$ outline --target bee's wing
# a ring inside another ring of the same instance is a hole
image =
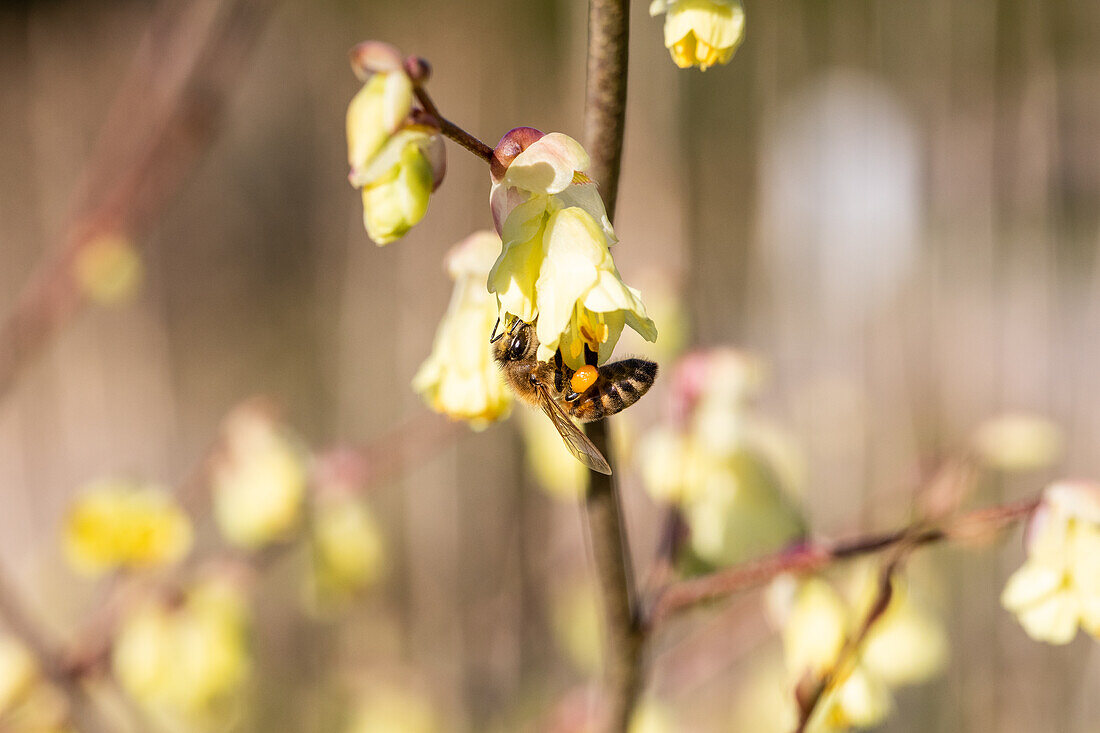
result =
[[[591,441],[576,425],[553,399],[543,385],[536,384],[540,406],[561,436],[566,446],[576,458],[591,470],[608,475],[612,473],[610,465],[598,449]]]

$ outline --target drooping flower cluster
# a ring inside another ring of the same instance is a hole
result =
[[[646,487],[655,499],[679,506],[691,530],[690,545],[694,554],[711,565],[728,565],[778,548],[802,535],[805,525],[792,494],[800,481],[798,462],[784,435],[752,413],[748,403],[759,387],[761,367],[753,358],[731,349],[716,349],[687,355],[674,368],[671,380],[672,420],[648,433],[639,450]]]
[[[1027,533],[1027,561],[1010,578],[1002,594],[1002,604],[1016,615],[1027,634],[1036,640],[1056,644],[1065,644],[1074,639],[1078,626],[1100,640],[1100,486],[1094,484],[1063,482],[1046,488],[1042,502],[1030,521]]]
[[[248,549],[256,549],[266,544],[287,538],[300,522],[307,480],[307,454],[285,425],[278,423],[268,406],[257,403],[250,403],[238,408],[227,417],[223,429],[223,448],[212,469],[213,510],[218,527],[229,542]]]
[[[63,543],[67,559],[74,569],[88,575],[98,575],[121,568],[133,569],[157,567],[179,561],[191,548],[193,536],[190,520],[169,492],[161,487],[120,480],[104,480],[88,485],[74,501],[67,514],[63,534]]]
[[[387,44],[366,41],[352,50],[352,68],[365,83],[349,104],[346,123],[351,185],[361,190],[365,225],[368,235],[379,245],[385,245],[402,237],[425,216],[431,192],[441,183],[445,170],[445,152],[442,139],[438,133],[438,121],[414,107],[414,85],[425,80],[411,78],[400,52]],[[411,68],[426,69],[423,65],[414,64]]]
[[[118,628],[112,651],[112,669],[121,686],[153,717],[168,726],[208,727],[215,722],[225,723],[235,714],[239,693],[250,675],[249,630],[251,625],[246,600],[232,578],[213,576],[202,580],[185,590],[181,599],[147,599],[127,611]]]
[[[455,284],[450,303],[437,331],[431,354],[413,378],[412,386],[434,411],[471,422],[472,427],[481,428],[509,413],[512,398],[492,357],[489,342],[498,314],[496,299],[485,289],[486,278],[500,250],[500,238],[491,232],[483,231],[473,234],[453,247],[447,255],[446,268]]]
[[[876,600],[878,577],[869,565],[853,576],[848,600],[823,578],[813,577],[801,581],[782,575],[769,590],[770,611],[780,625],[789,685],[800,689],[820,683],[830,674],[833,679],[816,708],[807,730],[820,733],[872,727],[881,723],[894,707],[891,689],[926,681],[939,672],[946,663],[948,652],[946,634],[939,619],[926,607],[918,602],[903,581],[895,577],[890,601],[854,655],[844,662],[841,652]]]
[[[608,360],[625,326],[630,326],[650,342],[657,338],[657,329],[647,314],[639,292],[624,284],[608,249],[617,240],[596,186],[584,173],[591,159],[578,142],[561,133],[543,134],[530,128],[517,128],[504,137],[497,148],[491,168],[492,182],[490,204],[495,225],[502,238],[502,249],[490,273],[487,287],[498,297],[501,313],[535,324],[539,345],[537,357],[546,362],[559,349],[566,364],[575,369],[585,365],[585,348],[597,354],[599,363]]]
[[[653,0],[650,6],[650,16],[666,13],[664,28],[664,42],[677,66],[684,69],[697,66],[704,71],[710,66],[728,63],[744,38],[745,18],[741,0]]]

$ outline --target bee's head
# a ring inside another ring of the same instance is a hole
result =
[[[493,338],[494,351],[497,359],[503,361],[515,361],[531,357],[537,349],[538,343],[534,336],[532,325],[515,318],[507,328]]]

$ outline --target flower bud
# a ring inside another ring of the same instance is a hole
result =
[[[490,166],[490,173],[494,182],[499,183],[514,159],[530,145],[544,136],[539,130],[529,127],[518,127],[511,130],[503,136],[494,150]]]
[[[403,67],[405,72],[414,83],[418,85],[426,83],[431,78],[432,69],[430,63],[422,57],[416,56],[410,56],[405,59]]]
[[[376,41],[365,41],[354,46],[349,53],[349,57],[352,69],[358,79],[366,82],[372,74],[391,72],[402,69],[403,65],[401,52],[395,47],[387,43]]]

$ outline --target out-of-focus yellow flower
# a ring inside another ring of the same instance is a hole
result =
[[[89,485],[74,501],[67,514],[63,532],[63,543],[66,556],[71,566],[79,572],[94,576],[119,568],[149,568],[176,562],[186,555],[192,545],[193,533],[189,519],[168,491],[160,487],[116,480],[102,480]]]
[[[1074,639],[1078,626],[1100,640],[1100,486],[1094,484],[1063,482],[1046,488],[1042,502],[1032,518],[1028,530],[1027,561],[1010,578],[1002,594],[1001,603],[1016,615],[1024,629],[1034,640],[1063,645]]]
[[[494,220],[503,239],[502,250],[489,275],[488,289],[497,295],[502,312],[536,324],[540,360],[546,361],[560,348],[564,361],[574,369],[584,365],[584,346],[598,353],[600,364],[609,358],[624,327],[628,325],[649,341],[655,341],[658,331],[646,311],[639,292],[625,285],[611,257],[609,245],[617,241],[596,186],[583,172],[591,160],[578,142],[561,133],[542,134],[528,128],[516,128],[498,147],[499,151],[511,135],[523,134],[534,139],[512,158],[504,171],[495,171],[490,200]]]
[[[345,733],[433,733],[442,730],[440,719],[433,703],[425,694],[416,689],[388,684],[378,684],[371,687],[357,702],[355,711]]]
[[[353,67],[366,78],[366,82],[350,103],[346,121],[351,184],[362,191],[365,227],[370,237],[379,245],[387,244],[402,237],[425,216],[431,192],[441,183],[445,170],[445,149],[435,123],[413,114],[414,84],[403,68],[399,51],[385,44],[368,43],[356,48],[369,48],[368,54],[353,55]],[[370,55],[370,63],[358,63],[363,55]]]
[[[385,547],[380,527],[367,504],[350,494],[319,501],[312,518],[313,584],[321,602],[338,602],[376,583],[385,572]]]
[[[1045,467],[1055,461],[1061,453],[1063,441],[1060,429],[1052,422],[1039,416],[1020,413],[1003,415],[982,424],[974,436],[974,446],[980,457],[990,466],[1006,471],[1026,471]]]
[[[683,68],[697,66],[704,71],[710,66],[728,63],[744,38],[745,18],[741,0],[654,0],[650,6],[651,17],[666,12],[664,28],[664,42],[677,66]]]
[[[221,719],[235,711],[238,696],[250,675],[251,661],[248,649],[249,619],[246,600],[225,578],[203,580],[189,590],[179,602],[147,601],[135,606],[121,621],[112,649],[112,669],[123,688],[152,714],[166,719],[196,724]]]
[[[676,721],[670,709],[665,705],[654,699],[645,699],[638,705],[632,717],[629,727],[629,733],[676,733],[680,728],[676,725]]]
[[[566,500],[575,500],[583,494],[587,469],[572,457],[552,423],[540,412],[525,410],[518,414],[526,448],[525,458],[539,485],[555,498]]]
[[[277,423],[269,412],[259,404],[249,404],[237,409],[227,417],[223,430],[224,449],[212,469],[213,508],[216,521],[224,536],[232,543],[247,548],[254,548],[286,538],[297,526],[300,520],[307,474],[305,453],[285,427]]]
[[[470,422],[475,429],[482,429],[492,422],[506,416],[510,409],[512,397],[493,359],[489,342],[498,312],[496,300],[485,290],[485,278],[500,248],[499,238],[493,233],[483,231],[471,235],[451,249],[447,258],[447,269],[455,284],[450,303],[437,331],[431,354],[420,367],[412,382],[413,389],[421,394],[432,410]]]
[[[675,368],[672,376],[673,422],[654,429],[641,443],[642,470],[646,488],[655,499],[679,505],[691,530],[691,548],[700,558],[714,565],[727,565],[779,548],[803,534],[805,524],[793,496],[800,478],[793,449],[781,447],[790,440],[750,413],[747,402],[759,382],[759,367],[754,360],[727,348],[687,355]]]
[[[38,678],[38,668],[33,657],[23,644],[10,635],[1,635],[0,640],[0,720],[25,697]]]
[[[82,291],[91,300],[106,306],[130,301],[135,295],[140,287],[144,272],[141,257],[131,240],[119,234],[109,233],[97,236],[78,250],[73,265],[74,276]]]
[[[895,590],[885,611],[875,622],[859,650],[837,669],[842,649],[865,617],[876,596],[876,575],[869,566],[856,576],[854,600],[848,602],[825,580],[815,577],[799,582],[788,576],[779,578],[769,590],[770,609],[782,625],[782,636],[787,669],[793,686],[805,678],[820,680],[827,674],[836,675],[817,706],[809,730],[832,731],[871,727],[883,721],[893,708],[891,688],[925,681],[943,668],[947,658],[946,636],[938,620],[913,600],[907,588],[895,579]]]
[[[567,584],[556,593],[552,599],[551,616],[552,625],[557,643],[577,669],[585,674],[596,675],[602,667],[604,641],[603,620],[599,600],[590,583],[573,581]]]

